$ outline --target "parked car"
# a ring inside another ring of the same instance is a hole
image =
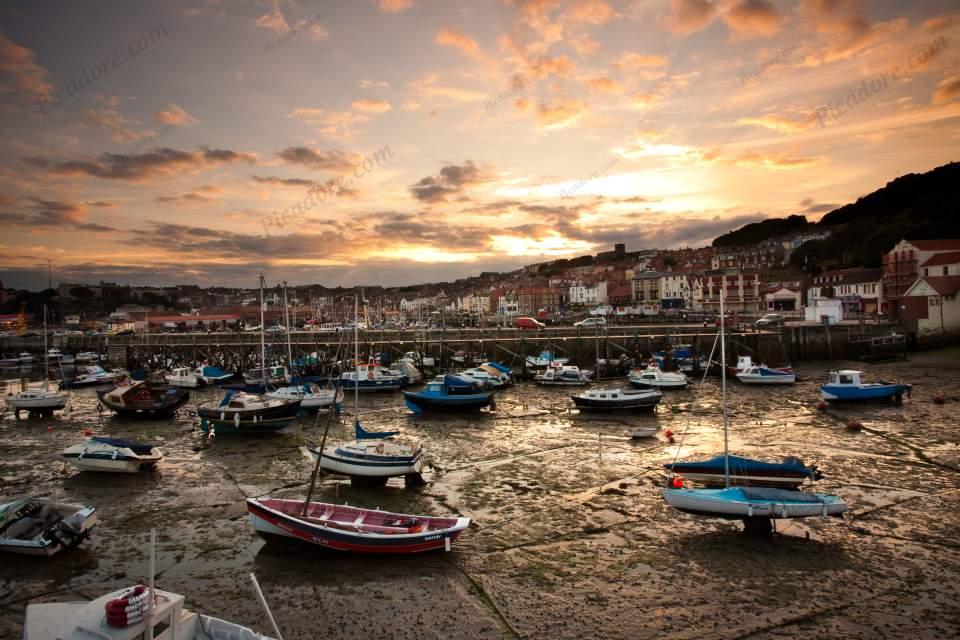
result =
[[[784,315],[777,313],[768,313],[763,316],[754,323],[756,327],[782,326],[784,323]]]
[[[593,316],[580,321],[574,323],[573,327],[585,327],[606,326],[606,318],[599,316]]]
[[[523,330],[527,329],[542,330],[546,325],[534,318],[528,317],[518,317],[514,322],[516,327]]]

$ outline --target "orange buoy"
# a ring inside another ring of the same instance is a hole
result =
[[[941,392],[942,393],[937,393],[933,398],[933,402],[936,404],[941,404],[939,405],[945,404],[946,400],[945,395]]]
[[[673,488],[674,488],[678,489],[683,488],[683,482],[681,478],[677,477],[673,477],[671,483]]]
[[[85,436],[92,436],[94,432],[93,431],[92,429],[88,428],[83,431]]]
[[[672,430],[668,429],[667,428],[664,435],[669,438],[672,438],[674,434],[673,434]]]
[[[854,420],[849,420],[846,425],[849,430],[854,431],[861,431],[863,427],[862,423]]]
[[[822,400],[818,402],[816,406],[818,410],[822,411],[826,410],[828,405],[827,405],[826,401]]]

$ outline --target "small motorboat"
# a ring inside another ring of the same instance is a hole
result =
[[[455,378],[449,374],[445,374],[442,381],[434,380],[427,384],[425,389],[421,391],[403,391],[406,406],[417,415],[426,411],[468,411],[477,410],[487,407],[495,408],[492,392],[468,393],[459,393],[452,391],[447,382],[448,378]]]
[[[327,389],[321,389],[316,383],[306,383],[298,385],[289,385],[266,393],[266,397],[290,401],[301,400],[301,408],[307,410],[314,410],[342,403],[344,396],[343,390]]]
[[[123,473],[136,473],[142,471],[152,470],[165,454],[151,445],[122,439],[94,436],[85,442],[70,447],[63,451],[62,455],[66,461],[82,471],[89,471]]]
[[[695,462],[677,462],[663,464],[666,469],[676,475],[682,476],[687,479],[709,485],[725,485],[725,472],[729,469],[730,484],[758,486],[777,486],[793,488],[801,485],[807,480],[815,481],[821,479],[822,475],[815,465],[807,466],[797,457],[788,457],[778,463],[771,463],[732,455],[728,457],[729,463],[725,464],[723,454],[707,460]]]
[[[35,389],[27,389],[14,394],[6,395],[5,402],[18,419],[21,411],[27,411],[29,415],[48,415],[56,410],[63,409],[67,402],[67,395],[59,391],[47,388],[39,388]]]
[[[880,400],[893,398],[900,404],[905,393],[909,398],[912,389],[912,385],[900,383],[891,383],[882,381],[875,383],[864,383],[861,379],[862,372],[854,370],[829,371],[827,382],[820,387],[822,396],[826,401],[859,401]]]
[[[251,385],[263,385],[265,376],[267,385],[285,385],[289,383],[291,378],[288,369],[284,366],[270,366],[265,372],[260,368],[252,369],[251,371],[243,373],[243,378],[246,384]]]
[[[754,365],[736,374],[737,379],[746,384],[764,385],[779,384],[793,384],[797,381],[795,372],[769,368],[764,365]]]
[[[170,373],[165,374],[164,378],[169,385],[177,387],[188,388],[196,388],[205,385],[205,380],[187,367],[174,368]]]
[[[628,379],[632,386],[639,389],[652,387],[662,389],[683,389],[688,385],[689,381],[686,375],[682,373],[675,373],[665,372],[655,366],[649,366],[645,369],[635,369],[630,372]]]
[[[651,388],[640,389],[628,388],[594,388],[570,396],[579,410],[607,411],[630,410],[653,411],[662,398],[662,394],[659,390]]]
[[[127,372],[122,370],[115,369],[108,372],[98,365],[89,365],[80,370],[77,376],[64,385],[70,388],[74,388],[105,385],[112,384],[122,381],[127,377]]]
[[[299,540],[326,549],[365,554],[408,554],[443,549],[448,551],[470,523],[470,518],[411,515],[328,503],[266,498],[248,498],[247,507],[253,527],[262,536],[268,539],[275,537]]]
[[[578,367],[574,365],[552,365],[535,375],[534,380],[537,384],[549,386],[583,386],[590,383],[590,373],[587,371],[583,371]]]
[[[839,496],[806,492],[772,487],[730,487],[714,489],[705,488],[691,489],[675,488],[663,490],[663,496],[671,507],[689,513],[731,519],[753,519],[758,518],[781,519],[827,516],[841,516],[849,507]]]
[[[188,390],[173,388],[161,390],[154,387],[147,381],[141,380],[118,386],[111,390],[103,390],[96,392],[101,404],[106,408],[120,415],[133,417],[156,418],[166,417],[171,415],[188,401],[190,396]]]
[[[152,589],[154,605],[150,608],[151,588],[145,585],[137,585],[108,593],[90,602],[33,603],[27,606],[23,637],[33,640],[126,640],[150,637],[163,640],[273,640],[246,627],[221,619],[196,613],[185,608],[185,596],[158,589]],[[152,635],[148,636],[147,623],[153,625]]]
[[[544,350],[537,356],[527,356],[526,361],[527,365],[532,368],[542,368],[554,365],[558,366],[567,364],[569,362],[569,358],[563,357],[556,357],[552,351]]]
[[[727,375],[736,377],[741,373],[755,366],[750,355],[745,356],[738,356],[738,358],[736,366],[727,366]],[[784,373],[794,373],[793,367],[769,367],[764,364],[760,365],[760,366],[773,371]]]
[[[355,440],[324,448],[320,461],[320,468],[327,472],[355,477],[370,478],[387,478],[420,474],[423,467],[423,453],[421,445],[410,445],[390,440],[400,432],[368,432],[355,420]],[[321,454],[319,448],[307,447],[314,460]]]
[[[224,433],[253,434],[275,431],[285,427],[296,418],[301,404],[300,400],[288,400],[266,397],[262,395],[228,391],[218,405],[211,402],[201,403],[197,408],[201,429],[205,433],[215,429],[217,434]]]
[[[207,384],[216,384],[229,381],[234,378],[234,374],[226,372],[216,367],[204,365],[205,366],[198,366],[193,373]]]
[[[402,359],[393,364],[391,371],[395,371],[397,375],[401,376],[405,385],[418,384],[423,382],[424,377],[420,370],[409,361]]]
[[[378,364],[359,364],[354,369],[342,372],[340,380],[342,388],[346,391],[352,391],[356,389],[360,392],[397,391],[405,384],[401,373],[393,372]]]
[[[97,523],[96,509],[92,507],[58,502],[39,498],[27,497],[16,501],[0,505],[0,551],[29,555],[50,556],[60,551],[77,546],[86,538]]]

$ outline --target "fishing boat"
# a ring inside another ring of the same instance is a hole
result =
[[[356,439],[333,446],[325,446],[322,450],[318,447],[307,447],[315,462],[320,456],[320,468],[329,473],[365,478],[387,478],[420,474],[423,467],[423,451],[421,445],[411,445],[391,440],[400,432],[371,432],[364,430],[357,418],[354,425]]]
[[[280,365],[270,366],[265,369],[259,367],[243,373],[243,378],[246,384],[251,385],[261,384],[266,385],[285,385],[289,383],[291,379],[290,374],[286,366]]]
[[[62,454],[65,460],[82,471],[129,473],[152,470],[163,457],[164,453],[151,445],[122,439],[94,436],[84,442],[65,449]]]
[[[537,356],[527,356],[526,361],[527,365],[532,368],[542,368],[554,365],[564,365],[569,362],[569,358],[563,357],[556,357],[552,351],[544,350]]]
[[[77,375],[71,380],[67,382],[64,386],[71,388],[108,385],[123,381],[127,376],[127,372],[122,370],[116,369],[109,371],[98,365],[88,365],[79,370]]]
[[[25,555],[50,556],[60,551],[77,546],[86,538],[97,523],[96,511],[94,507],[64,503],[38,498],[28,497],[0,505],[0,550]]]
[[[234,374],[226,372],[216,367],[205,365],[197,367],[193,372],[198,378],[202,379],[205,384],[216,384],[229,381],[234,378]]]
[[[228,391],[219,403],[210,402],[202,403],[197,407],[197,413],[201,420],[201,430],[206,433],[216,428],[216,434],[229,433],[254,434],[282,429],[295,419],[300,408],[301,400],[290,400],[271,398],[256,394]]]
[[[726,367],[729,376],[738,376],[738,374],[742,373],[755,366],[750,355],[746,356],[738,356],[738,358],[736,366],[730,366]],[[793,368],[788,366],[784,367],[769,367],[762,363],[760,366],[766,369],[777,372],[795,374]]]
[[[205,385],[205,380],[187,367],[174,368],[170,373],[163,376],[167,383],[172,386],[186,388],[197,388]]]
[[[101,390],[97,392],[100,403],[107,409],[119,415],[125,416],[151,418],[160,418],[170,416],[187,402],[190,396],[187,390],[174,388],[160,389],[153,387],[147,380],[140,380],[121,385],[109,390]]]
[[[406,406],[417,415],[427,411],[467,411],[478,410],[488,406],[494,408],[493,394],[489,392],[473,393],[460,393],[452,392],[447,383],[448,373],[441,382],[434,380],[427,384],[425,389],[420,391],[403,391]]]
[[[688,385],[689,381],[686,375],[682,373],[675,373],[665,372],[655,366],[649,366],[645,369],[635,369],[630,372],[628,379],[632,387],[640,389],[644,388],[673,389],[684,389]]]
[[[841,516],[847,509],[847,505],[839,496],[766,486],[732,486],[734,476],[730,469],[740,467],[746,472],[740,475],[743,479],[763,473],[765,463],[734,457],[732,464],[729,449],[729,432],[726,390],[727,373],[725,323],[721,322],[718,337],[721,349],[721,384],[723,437],[723,488],[684,488],[682,478],[673,474],[668,480],[668,487],[662,490],[663,497],[670,506],[680,511],[697,515],[733,519],[742,519],[747,529],[759,532],[770,532],[774,518],[799,518],[817,516]],[[780,464],[765,479],[785,480],[789,465]],[[724,317],[724,291],[720,291],[720,317]],[[715,459],[707,462],[715,465]],[[668,469],[676,467],[676,461]]]
[[[113,591],[88,602],[69,602],[35,603],[27,605],[23,634],[24,640],[141,640],[145,638],[156,640],[273,640],[246,627],[221,619],[196,613],[185,608],[185,596],[155,588],[155,531],[151,530],[150,573],[148,585],[141,584]],[[253,574],[250,575],[267,617],[279,635],[274,619],[268,608]]]
[[[815,465],[807,466],[797,457],[788,457],[779,463],[771,463],[732,455],[725,457],[721,455],[704,461],[667,463],[663,466],[674,474],[690,480],[709,485],[725,485],[725,475],[729,474],[731,484],[758,486],[798,487],[808,480],[815,481],[821,479],[822,475]]]
[[[403,386],[403,379],[402,375],[390,372],[383,366],[373,363],[361,364],[357,363],[353,371],[345,371],[341,374],[340,383],[345,391],[356,390],[364,392],[397,391]]]
[[[651,388],[642,389],[624,388],[594,388],[570,396],[579,410],[606,411],[637,410],[644,411],[653,411],[662,398],[662,394],[659,390]]]
[[[590,383],[590,373],[587,371],[583,371],[578,367],[574,365],[551,365],[534,376],[534,381],[538,384],[548,386],[583,386]]]
[[[899,404],[904,394],[910,396],[912,388],[909,384],[888,382],[864,383],[861,378],[862,372],[855,370],[829,371],[827,378],[827,382],[820,386],[822,397],[828,401],[859,401],[880,400],[894,398]]]
[[[300,400],[302,409],[310,411],[341,404],[344,396],[342,390],[338,391],[334,389],[321,389],[316,383],[306,383],[298,385],[289,385],[266,393],[266,397],[290,401]]]
[[[365,554],[409,554],[443,549],[449,551],[452,545],[469,526],[470,518],[412,515],[320,502],[263,498],[248,498],[247,507],[253,528],[262,536],[268,539],[277,537],[302,541],[324,549]]]
[[[754,365],[736,374],[737,379],[746,384],[766,385],[777,384],[794,384],[796,381],[796,374],[792,371],[786,371],[769,368],[763,365]]]
[[[5,399],[7,406],[14,412],[15,418],[19,419],[21,411],[27,411],[29,415],[50,415],[53,411],[65,408],[67,401],[67,395],[58,390],[51,389],[49,383],[49,359],[44,362],[45,370],[43,388],[31,388],[25,389],[15,394],[8,394]],[[43,308],[44,318],[44,345],[47,346],[46,313],[45,304]]]

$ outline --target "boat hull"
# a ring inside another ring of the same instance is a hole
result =
[[[441,396],[432,396],[419,392],[410,392],[404,391],[405,402],[410,409],[415,412],[424,411],[436,411],[453,412],[478,410],[491,405],[492,394],[488,393],[478,394],[452,394]]]
[[[63,550],[77,546],[88,537],[98,521],[95,508],[83,506],[66,504],[43,500],[36,500],[40,505],[48,505],[62,514],[65,510],[71,512],[59,522],[46,528],[47,532],[55,531],[62,526],[67,529],[60,529],[59,533],[66,533],[70,535],[41,535],[43,531],[28,539],[14,539],[0,535],[0,552],[6,552],[21,555],[42,556],[49,557]]]
[[[107,395],[109,391],[98,391],[98,397],[100,402],[104,407],[121,416],[145,418],[160,418],[169,417],[189,401],[189,395],[188,391],[180,391],[161,402],[157,402],[152,405],[125,405],[112,401]]]
[[[402,380],[360,380],[358,389],[360,393],[377,392],[387,392],[400,390],[402,385]],[[341,387],[345,392],[357,390],[357,384],[354,380],[346,379],[341,379]]]
[[[671,390],[678,390],[685,389],[688,385],[688,381],[671,381],[667,380],[657,381],[642,381],[635,379],[629,379],[631,386],[636,389],[646,389],[653,388]]]
[[[331,455],[330,451],[325,451],[321,459],[320,468],[329,473],[368,478],[386,478],[403,476],[420,473],[423,467],[422,452],[418,450],[414,456],[395,457],[391,456],[356,456],[344,455],[340,452],[334,451]],[[319,453],[317,449],[309,448],[310,453],[315,461]]]
[[[570,395],[579,410],[598,411],[646,411],[653,412],[663,396],[658,396],[654,398],[604,399],[589,398],[575,395]]]
[[[880,384],[856,386],[823,384],[821,388],[821,394],[824,399],[830,401],[862,401],[881,400],[893,398],[899,399],[911,389],[910,385],[898,384]]]
[[[247,505],[250,521],[256,531],[267,539],[274,536],[296,540],[324,549],[361,554],[382,554],[401,555],[448,549],[469,525],[469,519],[463,518],[452,519],[455,523],[443,530],[429,530],[418,533],[401,533],[389,535],[381,535],[362,533],[344,528],[335,528],[329,524],[323,524],[319,517],[314,517],[308,522],[266,505],[261,500],[247,499]],[[268,500],[276,506],[280,503],[284,510],[298,512],[304,503],[298,500]],[[310,507],[310,515],[320,515],[318,508],[330,506],[314,502]],[[377,512],[383,515],[411,518],[415,516]]]
[[[209,432],[211,427],[216,429],[216,433],[253,434],[276,431],[285,427],[296,418],[300,407],[300,400],[281,405],[260,409],[232,411],[225,411],[219,407],[210,407],[198,406],[197,412],[201,419],[201,430],[205,433]]]
[[[757,375],[751,374],[739,373],[736,376],[739,381],[745,384],[760,385],[795,384],[797,375],[782,373]]]
[[[63,454],[65,461],[82,471],[114,473],[127,473],[134,474],[143,471],[153,469],[159,461],[159,457],[155,459],[133,458],[122,459],[120,458],[114,459],[106,456],[102,457],[93,455],[81,456],[77,454]]]
[[[8,407],[14,410],[51,410],[62,409],[66,406],[67,400],[66,395],[61,395],[57,397],[53,397],[33,399],[19,399],[15,397],[7,397],[5,401]]]
[[[730,488],[726,489],[662,489],[663,496],[671,507],[691,514],[732,519],[766,518],[773,519],[781,519],[826,516],[841,516],[847,509],[847,505],[839,497],[821,494],[815,494],[779,489],[769,489],[765,491],[759,489]]]

